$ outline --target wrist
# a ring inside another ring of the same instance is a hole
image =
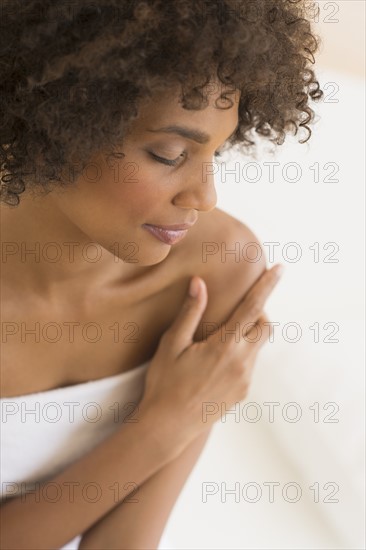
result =
[[[137,417],[142,429],[143,436],[148,437],[153,440],[155,448],[162,459],[172,460],[180,454],[189,442],[183,435],[183,433],[180,429],[179,422],[172,412],[163,407],[158,404],[147,404],[142,400],[138,407]]]

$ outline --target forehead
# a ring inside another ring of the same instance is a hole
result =
[[[213,135],[219,131],[230,133],[230,129],[234,129],[238,122],[238,108],[240,97],[240,91],[226,87],[221,83],[211,83],[204,90],[207,94],[207,106],[199,110],[189,109],[182,108],[181,99],[181,94],[180,87],[169,88],[164,91],[157,93],[151,98],[142,102],[139,107],[139,116],[132,122],[130,130],[132,134],[144,132],[146,128],[154,128],[177,124],[188,126],[194,126],[211,135]]]

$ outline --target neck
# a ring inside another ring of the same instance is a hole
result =
[[[64,286],[69,291],[74,287],[80,291],[99,287],[118,281],[123,282],[136,278],[144,272],[151,270],[151,266],[144,267],[126,263],[104,248],[93,242],[55,206],[49,195],[35,198],[23,193],[19,206],[13,207],[1,205],[0,216],[2,248],[2,265],[3,279],[23,289],[48,295],[60,291]]]

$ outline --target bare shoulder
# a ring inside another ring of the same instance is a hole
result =
[[[203,278],[207,286],[208,296],[208,304],[194,338],[200,340],[203,323],[216,323],[219,327],[228,318],[255,282],[267,268],[264,250],[255,234],[248,226],[220,209],[216,208],[205,217],[201,218],[196,234],[192,236],[190,247],[191,251],[190,272],[191,276],[195,274]]]

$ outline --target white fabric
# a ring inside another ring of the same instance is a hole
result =
[[[1,409],[1,499],[9,498],[35,488],[35,482],[40,482],[53,477],[114,432],[123,422],[132,421],[136,415],[136,407],[142,396],[144,380],[148,362],[131,370],[101,379],[21,396],[0,399]],[[62,549],[77,549],[82,536],[77,536]],[[168,541],[163,536],[160,543],[165,548],[170,548]],[[56,492],[52,491],[49,498],[57,498]],[[96,494],[93,489],[90,499]]]

